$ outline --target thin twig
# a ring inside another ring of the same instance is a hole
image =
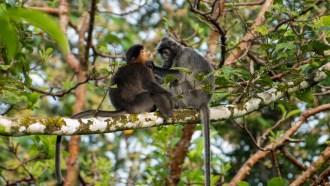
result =
[[[276,156],[275,150],[271,150],[272,159],[275,166],[275,167],[278,177],[281,177],[281,172],[277,161]]]
[[[58,92],[56,93],[54,93],[50,91],[49,92],[33,87],[28,88],[33,91],[38,92],[42,94],[48,95],[56,97],[62,97],[78,87],[83,84],[87,83],[91,78],[91,76],[88,76],[85,81],[77,83],[76,85],[67,90]]]

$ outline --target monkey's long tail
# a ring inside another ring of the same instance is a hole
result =
[[[205,186],[210,186],[211,182],[210,175],[210,158],[211,160],[210,151],[210,111],[208,105],[202,105],[200,109],[201,120],[203,127],[204,145],[204,160],[205,178]]]
[[[108,117],[119,116],[125,114],[127,114],[127,112],[123,110],[113,111],[94,110],[85,110],[87,111],[80,112],[70,117],[73,119],[77,119],[90,116],[90,117],[95,116],[104,117]]]
[[[63,184],[63,180],[61,172],[60,158],[61,154],[61,146],[62,136],[57,136],[56,143],[55,161],[55,176],[58,183],[58,185],[62,185]]]

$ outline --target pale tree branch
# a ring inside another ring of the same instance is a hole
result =
[[[178,124],[196,123],[200,122],[199,115],[196,111],[190,110],[180,110],[175,112],[172,118],[165,120],[157,113],[148,113],[127,115],[119,117],[105,118],[88,118],[79,120],[63,118],[50,118],[46,119],[38,118],[12,119],[5,117],[0,117],[0,135],[11,136],[17,136],[37,134],[69,135],[78,134],[78,135],[85,134],[104,133],[122,130],[152,127],[167,124]],[[299,82],[290,82],[276,86],[264,92],[257,94],[249,100],[241,104],[216,107],[210,109],[210,115],[211,121],[217,121],[227,119],[240,117],[255,111],[276,101],[288,94],[303,90],[315,85],[327,77],[325,73],[330,72],[330,62],[329,62],[318,69],[303,81]]]

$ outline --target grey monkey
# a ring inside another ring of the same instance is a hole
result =
[[[127,65],[119,68],[112,78],[112,84],[118,87],[109,89],[109,96],[112,103],[116,109],[115,111],[89,110],[81,112],[71,116],[72,119],[76,119],[91,116],[109,117],[122,115],[129,113],[138,113],[154,111],[158,108],[163,117],[167,118],[172,115],[172,98],[171,93],[166,90],[157,83],[151,69],[147,67],[145,63],[149,60],[150,52],[141,45],[134,45],[128,49],[126,53],[126,59]],[[60,161],[60,151],[62,136],[57,136],[56,144],[55,163],[55,173],[59,186],[64,182],[61,174]]]
[[[205,175],[205,185],[210,186],[210,119],[209,107],[208,104],[211,98],[211,93],[214,89],[214,78],[212,66],[199,54],[192,48],[185,47],[168,37],[163,37],[158,45],[157,50],[160,54],[163,61],[163,67],[157,67],[151,62],[147,62],[146,65],[153,70],[154,74],[162,78],[168,75],[174,76],[175,81],[170,81],[169,88],[173,96],[173,103],[176,108],[192,108],[199,109],[203,126],[204,143]],[[196,75],[200,74],[204,74],[204,79],[200,81],[196,79]],[[182,70],[176,69],[170,69],[174,67],[179,67],[187,69],[190,73],[183,72]]]

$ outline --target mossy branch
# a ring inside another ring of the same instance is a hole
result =
[[[145,128],[173,124],[183,124],[196,123],[200,122],[199,113],[195,110],[183,109],[181,110],[174,110],[172,118],[164,119],[158,112],[137,114],[129,114],[121,116],[108,118],[89,118],[83,119],[57,118],[27,118],[17,119],[0,116],[0,135],[5,136],[17,136],[41,134],[48,135],[78,135],[104,133],[119,131],[129,129]],[[233,105],[229,105],[218,107],[214,107],[210,109],[210,116],[212,121],[216,121],[239,117],[248,114],[282,98],[284,95],[300,91],[315,85],[327,77],[326,74],[330,72],[330,62],[329,62],[318,69],[303,81],[297,82],[288,82],[284,84],[276,86],[262,93],[259,93],[249,100],[241,104]]]

